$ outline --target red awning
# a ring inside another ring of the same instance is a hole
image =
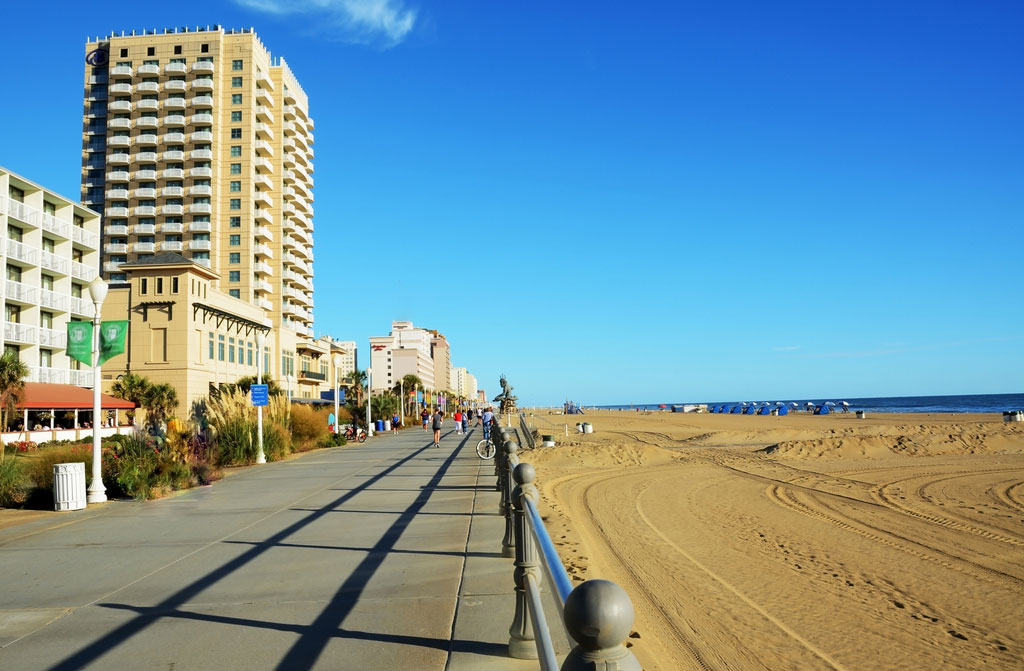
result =
[[[26,382],[23,401],[16,406],[22,410],[26,409],[35,410],[48,409],[67,410],[80,409],[91,410],[93,406],[93,390],[72,385],[44,383],[36,383]],[[101,393],[101,409],[135,409],[134,403],[107,395]]]

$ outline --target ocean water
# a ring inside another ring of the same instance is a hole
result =
[[[602,409],[657,409],[661,406],[667,406],[700,403],[711,406],[724,404],[735,405],[745,402],[769,403],[774,405],[778,401],[785,403],[796,403],[799,409],[803,409],[808,402],[818,405],[831,401],[840,409],[842,400],[848,402],[850,411],[897,413],[1000,413],[1011,410],[1024,410],[1024,393],[1008,394],[921,396],[862,398],[852,398],[839,396],[827,398],[761,399],[749,399],[725,401],[696,401],[598,406],[593,406]]]

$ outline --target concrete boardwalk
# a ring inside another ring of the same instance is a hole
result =
[[[512,560],[499,557],[503,523],[498,514],[492,462],[481,462],[473,449],[480,437],[478,429],[463,437],[445,430],[440,450],[432,447],[429,434],[412,427],[396,435],[378,435],[361,445],[313,452],[295,459],[243,469],[213,485],[154,502],[112,502],[0,530],[0,668],[7,670],[154,669],[410,669],[464,671],[475,669],[537,669],[537,663],[509,659],[505,652],[514,604]]]

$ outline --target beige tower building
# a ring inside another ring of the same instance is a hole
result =
[[[212,271],[209,280],[220,293],[258,309],[275,331],[269,374],[279,381],[293,375],[303,385],[302,370],[316,370],[321,348],[313,342],[313,123],[308,114],[308,98],[283,59],[274,59],[252,30],[226,30],[217,26],[209,29],[168,29],[102,37],[86,44],[82,179],[83,204],[102,213],[102,273],[113,285],[129,280],[121,264],[146,262],[155,255],[174,252]]]

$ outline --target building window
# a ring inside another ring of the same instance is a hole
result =
[[[232,70],[239,71],[243,69],[243,62],[241,59],[232,60]]]
[[[235,76],[231,78],[231,87],[236,88],[242,87],[242,76]]]
[[[241,192],[241,181],[231,181],[229,184],[229,192]]]
[[[121,49],[120,50],[120,57],[124,58],[128,57],[128,50],[127,48],[123,48]]]
[[[239,299],[240,299],[240,290],[238,289],[230,289],[229,291],[229,295],[234,298]]]
[[[253,363],[253,344],[251,341],[247,341],[246,345],[247,353],[247,365],[252,367]]]
[[[148,47],[147,50],[147,56],[151,56],[155,55],[155,47]]]
[[[240,264],[240,253],[229,253],[229,264]]]
[[[205,44],[201,44],[201,53],[208,53],[209,51],[209,44],[207,43],[203,43]]]
[[[163,278],[156,278],[156,294],[161,295],[159,294],[163,294]]]
[[[240,246],[240,235],[229,235],[229,246]]]
[[[235,175],[241,175],[241,163],[230,163],[230,174]]]
[[[140,278],[140,294],[144,295],[147,294],[148,286],[148,278]]]
[[[214,336],[213,332],[209,332],[208,347],[208,359],[212,361],[214,358]]]
[[[174,48],[174,55],[178,55],[182,54],[182,46],[180,45],[175,45]]]
[[[241,128],[230,128],[230,139],[242,139],[242,132]]]
[[[179,278],[174,276],[171,280],[171,294],[178,294],[179,284]]]
[[[229,282],[240,282],[240,271],[229,271]]]
[[[228,352],[229,356],[228,359],[229,363],[235,363],[235,338],[230,336],[229,341]]]
[[[231,97],[231,104],[242,104],[242,94],[232,94]]]
[[[218,361],[225,361],[225,336],[222,334],[218,334]]]
[[[233,216],[229,218],[229,223],[231,228],[237,228],[241,227],[241,220],[240,216]]]
[[[243,154],[241,152],[242,148],[240,145],[230,146],[230,155],[233,157],[239,157]]]
[[[231,111],[231,122],[242,122],[242,111]]]
[[[229,199],[229,210],[241,210],[240,199]]]

